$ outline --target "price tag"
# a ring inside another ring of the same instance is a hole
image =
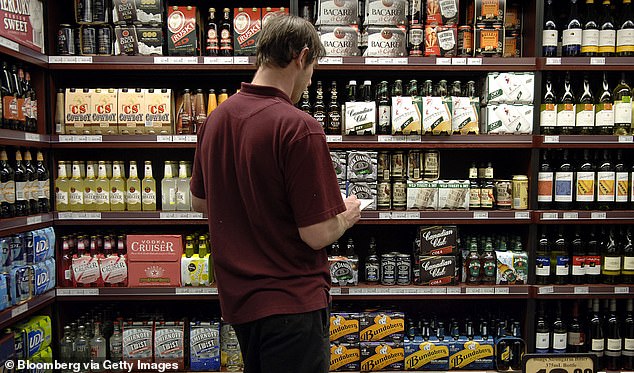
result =
[[[80,219],[95,220],[101,220],[102,216],[100,212],[92,212],[90,213],[86,213],[81,217],[77,217]]]
[[[203,62],[205,64],[218,65],[222,65],[226,64],[228,65],[233,63],[233,57],[204,57]]]
[[[191,219],[203,219],[203,213],[197,212],[191,212],[189,213],[188,214],[188,218]]]
[[[526,211],[519,211],[515,212],[515,219],[530,219],[530,212]]]
[[[24,139],[28,141],[41,141],[41,139],[40,135],[32,133],[24,133]]]
[[[564,212],[563,215],[563,219],[570,220],[577,220],[578,218],[578,213],[576,212]]]
[[[451,62],[451,58],[442,58],[438,57],[440,58],[436,58],[436,65],[451,65],[452,61]]]
[[[574,294],[588,294],[589,292],[589,287],[583,286],[575,286],[573,290]]]
[[[447,287],[446,289],[446,293],[449,294],[461,294],[461,288],[459,287]]]
[[[378,60],[380,59],[372,57],[374,58],[365,58],[365,64],[370,65],[378,65]]]
[[[365,58],[365,64],[372,65],[407,65],[409,59],[405,58],[391,58],[383,57],[379,58],[373,57],[369,57]]]
[[[545,287],[540,287],[538,290],[538,294],[549,294],[554,293],[554,287],[552,286],[543,286]]]
[[[633,136],[629,135],[631,136],[619,136],[618,141],[620,143],[633,143],[634,139],[634,136]]]
[[[407,219],[407,214],[404,212],[393,212],[392,215],[392,219]]]
[[[26,218],[26,224],[29,225],[37,224],[42,222],[42,216],[40,215],[36,216],[30,216]]]
[[[499,288],[495,288],[495,294],[508,294],[510,293],[510,289],[507,287],[497,287]]]
[[[469,65],[473,66],[477,66],[482,65],[482,58],[468,58],[467,63]]]
[[[321,59],[320,57],[318,64],[329,65],[339,64],[343,64],[343,58],[341,57],[322,57]]]
[[[559,143],[560,139],[559,140],[559,136],[545,136],[544,139],[544,143]]]
[[[607,216],[606,212],[592,212],[591,215],[591,219],[603,220],[607,218]]]
[[[561,354],[544,356],[539,354],[533,354],[529,355],[524,355],[523,362],[522,372],[555,373],[591,373],[596,372],[594,360],[596,356],[577,354]]]
[[[558,213],[542,213],[542,220],[554,220],[558,219]]]
[[[339,143],[343,141],[343,136],[341,135],[326,135],[326,141],[330,143]]]
[[[71,64],[76,63],[76,57],[74,56],[49,56],[49,63],[66,64]]]
[[[546,61],[546,65],[561,65],[561,58],[547,58]]]
[[[92,56],[76,56],[75,59],[75,63],[86,64],[91,64],[93,63],[93,59]]]
[[[341,289],[336,287],[331,287],[330,290],[330,295],[332,296],[341,295]]]
[[[0,37],[0,45],[4,47],[15,51],[19,51],[19,44],[15,42],[10,40],[3,37]]]
[[[465,58],[452,58],[452,65],[466,65],[467,63],[467,59]]]
[[[248,56],[237,56],[232,59],[234,59],[233,63],[235,64],[246,65],[250,64]]]
[[[60,143],[64,143],[75,142],[75,136],[73,135],[59,135],[58,140]]]
[[[103,139],[102,135],[86,135],[85,137],[84,135],[85,141],[83,142],[95,142],[100,143],[104,140]]]
[[[159,143],[168,143],[173,141],[173,137],[170,135],[157,135],[156,140]]]
[[[176,288],[175,291],[176,294],[199,295],[212,295],[217,294],[217,289],[215,288],[197,287],[185,287],[181,288]]]
[[[90,296],[98,296],[99,294],[99,289],[96,288],[92,289],[78,289],[82,291],[82,294],[79,295]]]
[[[448,290],[447,291],[447,287],[439,287],[433,286],[431,287],[430,287],[432,295],[433,294],[447,294]]]
[[[11,313],[11,317],[13,318],[22,314],[28,311],[29,307],[28,303],[26,303],[12,308]]]
[[[420,135],[408,135],[410,136],[405,136],[406,138],[406,142],[411,143],[418,143],[422,141],[422,136]]]
[[[485,211],[474,211],[473,214],[473,219],[488,219],[489,217],[489,213]]]
[[[406,215],[406,219],[420,219],[420,212],[406,212],[405,215]]]
[[[614,293],[617,294],[629,294],[629,287],[622,287],[616,286],[618,287],[614,287]]]
[[[196,143],[197,141],[197,135],[186,135],[185,137],[185,141],[183,142],[192,143]]]
[[[391,215],[393,215],[389,212],[380,212],[379,215],[379,219],[382,220],[386,220],[391,219]]]
[[[74,288],[72,289],[57,289],[56,291],[56,295],[59,296],[88,296],[99,295],[99,289],[86,289]]]
[[[591,57],[590,60],[590,65],[605,65],[606,62],[604,57]]]
[[[58,219],[63,220],[68,220],[72,219],[73,213],[69,212],[59,212],[58,215]]]
[[[197,64],[198,62],[198,58],[196,57],[174,56],[162,56],[158,57],[154,57],[154,64]]]

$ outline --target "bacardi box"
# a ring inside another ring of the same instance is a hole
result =
[[[503,24],[504,20],[504,16],[505,10],[506,0],[475,0],[475,20],[476,24],[488,23]]]
[[[200,24],[196,7],[192,6],[171,6],[168,11],[167,27],[168,37],[168,55],[175,56],[195,56],[199,54],[200,46],[199,24]]]
[[[136,322],[129,321],[124,324],[122,329],[123,345],[123,361],[126,361],[136,365],[139,363],[149,363],[153,362],[153,341],[154,321]],[[142,370],[138,366],[137,369]]]
[[[358,313],[338,312],[332,312],[330,318],[330,341],[333,342],[358,343],[360,339],[360,326],[359,324],[360,314]]]
[[[451,57],[457,55],[457,30],[456,26],[428,26],[425,27],[425,56]]]
[[[255,55],[257,40],[262,27],[261,17],[262,18],[260,8],[234,8],[234,19],[233,23],[234,31],[233,35],[234,39],[234,55],[251,56]]]
[[[358,56],[360,53],[359,47],[360,35],[357,26],[320,26],[319,29],[320,39],[326,51],[326,56],[340,57],[353,56]]]
[[[65,133],[72,135],[90,134],[91,112],[91,97],[89,89],[83,89],[67,88],[65,91]]]
[[[420,242],[420,247],[418,251],[418,254],[426,256],[442,256],[457,255],[457,241],[458,231],[457,226],[433,226],[429,227],[420,227],[418,231],[418,235]]]
[[[385,341],[381,342],[360,342],[361,363],[360,372],[380,371],[386,370],[391,371],[402,371],[404,368],[404,353],[403,342],[398,342]]]
[[[431,25],[435,26],[442,25],[457,25],[459,20],[459,0],[428,0],[426,7],[426,25]]]
[[[377,181],[377,159],[378,153],[375,151],[358,151],[355,150],[347,152],[347,180],[352,182],[369,181]]]
[[[182,237],[179,235],[126,235],[128,252],[129,268],[129,287],[154,286],[158,286],[177,287],[181,285],[180,280],[180,260],[183,252],[182,245]]]
[[[410,181],[407,185],[407,210],[437,210],[438,206],[438,190],[436,181],[420,181],[414,182]]]
[[[347,155],[345,151],[331,151],[330,154],[331,160],[337,176],[337,180],[340,182],[347,180]]]
[[[406,34],[404,26],[399,27],[389,26],[369,26],[366,28],[367,34],[367,48],[363,55],[367,57],[400,57],[407,56],[407,47]]]
[[[495,361],[494,340],[491,338],[484,339],[479,336],[472,340],[468,340],[462,335],[458,340],[451,341],[449,348],[450,353],[449,362],[449,369],[454,370],[488,370],[495,369]]]
[[[144,96],[144,108],[143,112],[145,116],[144,124],[145,128],[144,132],[147,134],[166,135],[173,133],[173,109],[174,105],[173,101],[172,90],[164,88],[162,89],[147,89]]]
[[[155,325],[154,338],[154,363],[162,363],[171,364],[172,368],[178,366],[179,371],[183,370],[184,366],[184,353],[185,349],[184,328],[184,324],[180,321],[171,322],[157,321]]]
[[[438,210],[468,210],[469,206],[469,180],[440,180],[437,185],[438,187]]]
[[[319,0],[318,3],[319,10],[316,25],[349,25],[358,24],[359,7],[358,9],[359,2],[356,0]]]
[[[426,341],[420,336],[416,336],[413,340],[409,340],[405,342],[404,350],[405,354],[405,370],[424,370],[445,371],[449,370],[449,350],[448,343],[444,341],[440,341],[434,337]]]
[[[385,312],[363,312],[360,316],[360,340],[363,342],[390,341],[391,342],[402,342],[405,335],[405,325],[404,314],[401,312],[395,312],[387,311]]]
[[[381,0],[368,0],[366,3],[364,25],[381,26],[396,26],[405,25],[407,21],[407,0],[401,0],[387,1]]]
[[[462,97],[452,97],[452,130],[454,133],[467,134],[479,134],[479,115],[480,107],[478,98]]]
[[[330,352],[330,367],[329,371],[359,371],[360,367],[360,355],[359,342],[355,343],[347,343],[331,343]]]
[[[391,115],[392,121],[392,135],[400,135],[421,134],[422,129],[420,108],[418,106],[418,102],[421,98],[420,97],[402,96],[392,97]]]
[[[114,47],[114,55],[163,55],[163,33],[161,28],[149,26],[115,26],[115,33],[116,41]]]
[[[423,133],[430,133],[435,135],[442,134],[450,134],[452,131],[452,117],[451,100],[447,98],[431,96],[422,96],[422,129]]]
[[[376,110],[377,110],[375,102],[345,102],[345,113],[344,118],[345,128],[344,133],[347,135],[374,135],[376,132]]]
[[[117,90],[113,88],[105,89],[98,88],[90,90],[91,98],[91,123],[92,121],[91,131],[93,134],[104,135],[113,135],[117,134],[117,127],[118,123],[117,112]]]
[[[165,0],[113,0],[112,6],[113,18],[113,22],[115,25],[122,24],[139,24],[158,25],[164,22],[163,16],[164,16]]]
[[[190,369],[193,371],[220,371],[220,324],[217,322],[209,322],[191,321],[189,335],[190,347],[189,351],[190,359]]]
[[[503,53],[504,29],[498,26],[499,27],[487,28],[476,28],[475,32],[474,41],[475,44],[474,49],[476,57],[502,57]]]
[[[144,130],[144,111],[143,113],[145,90],[143,89],[133,89],[123,88],[118,90],[118,125],[119,133],[123,135],[136,135],[143,134]]]
[[[377,210],[377,182],[375,181],[373,182],[349,182],[347,189],[347,196],[355,195],[358,199],[370,199],[374,201],[365,209],[367,210]]]
[[[420,278],[415,280],[419,285],[441,286],[456,285],[457,281],[456,275],[457,265],[457,260],[456,256],[417,256],[415,265],[419,266],[420,270]]]

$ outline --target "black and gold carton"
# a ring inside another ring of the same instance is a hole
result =
[[[450,341],[449,352],[450,350],[449,365],[450,370],[456,369],[485,370],[495,369],[495,360],[494,343],[493,339],[484,339],[479,336],[469,341],[464,335],[457,340]]]
[[[428,227],[419,227],[418,232],[420,243],[418,254],[428,256],[457,255],[457,242],[458,230],[457,226],[430,226]]]
[[[359,259],[355,257],[351,257],[340,255],[330,255],[328,259],[331,276],[331,282],[333,286],[354,286],[358,285],[359,271]]]
[[[359,342],[354,343],[331,343],[330,352],[330,371],[359,371],[360,367],[360,353]]]
[[[347,180],[352,182],[369,181],[375,181],[378,179],[377,168],[377,163],[378,153],[375,151],[349,151],[347,154],[347,166],[346,170],[347,174]]]
[[[449,370],[449,349],[447,341],[440,341],[434,337],[426,341],[421,336],[417,336],[412,340],[406,340],[404,345],[405,353],[405,370],[433,370],[444,371]]]
[[[330,318],[330,341],[335,342],[358,343],[360,339],[360,314],[351,312],[332,312]]]
[[[360,342],[361,362],[360,372],[364,372],[379,371],[383,370],[398,371],[402,371],[404,367],[404,353],[403,342],[392,342],[385,341],[381,342]]]
[[[420,271],[420,278],[415,278],[414,282],[420,285],[440,286],[457,285],[457,279],[456,273],[457,263],[457,256],[415,256],[415,266],[419,267]]]
[[[374,342],[381,341],[402,342],[405,334],[405,326],[404,313],[398,312],[387,311],[385,312],[365,312],[361,314],[360,321],[360,340],[363,342]]]

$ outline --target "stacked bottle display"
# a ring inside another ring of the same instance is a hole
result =
[[[535,327],[536,333],[535,353],[590,353],[596,355],[598,371],[628,371],[634,369],[634,327],[633,300],[601,299],[593,299],[585,301],[563,302],[543,301],[539,303]]]
[[[0,106],[2,115],[2,119],[0,123],[0,128],[31,132],[37,132],[38,102],[36,93],[32,83],[30,74],[24,67],[14,64],[10,66],[5,60],[2,64],[2,69],[0,78],[1,84],[0,93],[1,99]]]
[[[557,82],[551,73],[547,71],[540,110],[540,133],[546,135],[627,135],[632,133],[632,91],[627,81],[625,72],[621,76],[615,85],[610,85],[611,81],[604,72],[600,86],[592,84],[588,74],[584,74],[582,80],[574,81],[568,71],[562,78],[564,83],[560,82],[561,91],[556,92]]]
[[[8,153],[3,147],[0,151],[0,218],[9,218],[17,216],[26,216],[41,213],[45,213],[50,211],[50,186],[49,173],[46,165],[44,161],[42,152],[37,151],[35,163],[33,160],[31,152],[27,149],[23,152],[19,149],[15,151],[13,167],[8,159]]]
[[[544,57],[553,57],[557,56],[572,57],[584,56],[591,57],[595,56],[608,57],[616,56],[621,57],[628,57],[634,55],[634,17],[632,10],[631,0],[570,0],[556,9],[557,2],[550,0],[545,0],[545,14],[542,39],[542,51]],[[565,14],[565,21],[561,22],[560,12]]]

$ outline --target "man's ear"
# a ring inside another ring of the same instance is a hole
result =
[[[301,69],[305,69],[307,66],[308,65],[307,60],[309,49],[308,47],[303,47],[298,56],[297,60],[299,63],[300,70]]]

